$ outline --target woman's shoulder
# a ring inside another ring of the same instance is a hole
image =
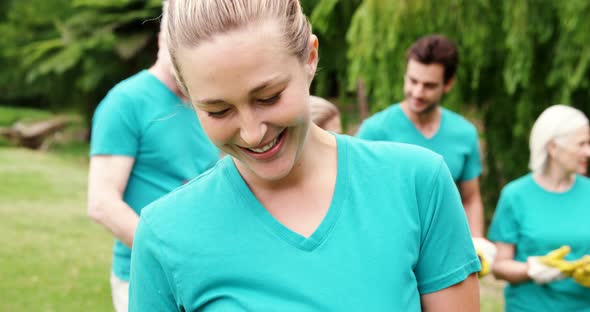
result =
[[[533,178],[532,173],[528,173],[511,181],[504,186],[502,190],[502,195],[516,194],[524,192],[529,192],[535,189],[535,182]]]
[[[581,175],[577,175],[576,178],[579,179],[580,183],[584,184],[585,185],[590,185],[590,178],[587,176]]]
[[[585,190],[586,190],[590,191],[590,178],[586,176],[582,175],[577,175],[576,178],[577,183]]]
[[[353,137],[342,136],[344,141],[348,146],[351,162],[356,166],[368,171],[374,170],[381,171],[381,174],[389,172],[398,174],[402,171],[407,173],[414,172],[431,172],[438,169],[444,162],[442,156],[428,149],[419,146],[404,143],[385,141],[373,141],[365,140]]]
[[[226,190],[230,187],[226,177],[226,170],[227,162],[231,161],[228,156],[220,160],[211,168],[185,184],[160,198],[142,209],[141,218],[146,218],[152,223],[175,226],[174,224],[183,220],[201,220],[206,217],[208,211],[216,210],[214,206],[223,204],[232,192]]]

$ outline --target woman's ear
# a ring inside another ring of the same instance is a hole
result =
[[[557,145],[555,141],[554,140],[550,140],[547,144],[546,146],[547,154],[549,157],[554,158],[555,153],[556,151]]]
[[[312,80],[315,75],[316,72],[319,59],[319,49],[318,51],[319,44],[318,37],[312,34],[311,33],[308,48],[308,54],[306,64],[306,68],[309,75],[310,81]]]

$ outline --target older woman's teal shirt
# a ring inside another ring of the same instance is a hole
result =
[[[541,256],[564,245],[571,246],[571,252],[565,259],[574,260],[590,253],[590,228],[588,220],[590,220],[590,179],[577,175],[575,183],[568,192],[556,193],[546,191],[535,182],[531,173],[506,185],[503,190],[487,237],[493,241],[506,243],[515,245],[515,261],[525,262],[529,256]],[[515,285],[508,285],[505,290],[505,299],[506,311],[529,311],[533,312],[550,311],[575,311],[579,312],[590,311],[590,288],[584,288],[570,278],[543,285],[538,285],[531,281]]]

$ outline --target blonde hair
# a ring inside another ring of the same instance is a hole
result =
[[[167,15],[166,13],[168,9],[168,0],[163,0],[162,3],[162,12],[160,18],[160,36],[164,36],[166,35],[167,21]]]
[[[179,84],[185,92],[186,86],[179,70],[176,55],[177,50],[181,47],[195,47],[200,43],[211,39],[216,35],[225,33],[271,18],[278,20],[282,28],[284,43],[289,52],[296,56],[302,61],[306,59],[311,33],[311,26],[300,5],[299,0],[170,0],[166,12],[168,22],[165,29],[168,46]]]
[[[312,122],[319,126],[319,127],[324,128],[326,123],[333,118],[339,118],[340,114],[338,107],[332,103],[328,101],[323,98],[311,95],[310,98],[310,109]]]
[[[579,110],[569,106],[560,104],[551,106],[542,112],[535,122],[531,131],[530,140],[530,157],[529,168],[535,173],[543,173],[547,166],[549,159],[547,145],[552,141],[560,139],[571,134],[580,128],[589,124],[588,118]]]

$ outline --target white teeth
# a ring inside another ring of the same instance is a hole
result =
[[[263,148],[250,148],[250,150],[255,152],[258,153],[263,153],[267,151],[276,145],[277,141],[278,141],[278,137],[276,138],[268,144],[267,145],[262,147]]]

